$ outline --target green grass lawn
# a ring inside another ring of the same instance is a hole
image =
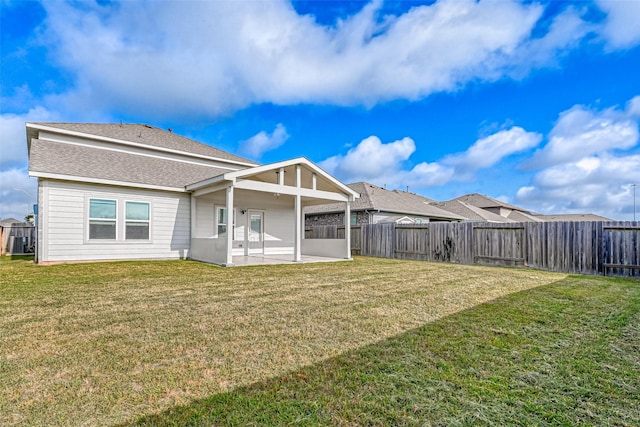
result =
[[[0,425],[290,425],[640,425],[640,281],[556,274],[534,271],[356,257],[354,262],[235,268],[224,269],[193,262],[133,262],[38,266],[26,261],[0,262]]]

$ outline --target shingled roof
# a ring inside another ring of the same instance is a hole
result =
[[[534,216],[535,218],[539,218],[544,221],[616,221],[613,219],[605,217],[595,214],[561,214],[545,215],[539,214]]]
[[[451,200],[457,200],[469,205],[475,206],[483,209],[495,207],[503,207],[509,209],[530,213],[530,211],[501,201],[488,196],[477,193],[470,193]]]
[[[396,190],[388,190],[372,184],[364,182],[359,182],[346,185],[360,194],[360,198],[351,203],[351,211],[361,211],[365,210],[374,211],[380,211],[412,215],[424,216],[433,218],[455,220],[464,220],[465,218],[461,216],[441,209],[432,204],[436,202],[426,197],[404,191]],[[306,207],[305,214],[315,214],[337,212],[344,212],[344,204],[338,203],[336,204],[330,204]]]
[[[30,173],[51,174],[69,177],[80,177],[84,180],[89,181],[107,180],[115,182],[177,188],[182,188],[189,184],[213,177],[229,171],[225,169],[157,158],[109,150],[100,149],[35,139],[32,142],[29,167]]]
[[[243,169],[257,164],[246,159],[152,126],[135,124],[36,123],[26,125],[29,150],[29,173],[35,176],[55,176],[68,179],[78,179],[91,182],[110,182],[151,187],[166,187],[182,189],[187,185],[223,174],[232,170]],[[110,144],[101,146],[76,143],[58,142],[54,138],[38,139],[42,132],[59,132],[67,137],[77,137]]]
[[[449,201],[437,203],[434,205],[442,209],[462,216],[471,221],[502,223],[511,223],[516,221],[501,216],[476,206],[471,205],[456,199]]]
[[[167,150],[175,151],[243,163],[249,166],[257,165],[258,163],[176,134],[171,131],[144,124],[100,123],[72,123],[38,122],[30,124],[40,128],[49,128],[53,131],[60,130],[67,134],[89,135],[93,137],[105,138],[114,142],[141,144]],[[37,138],[37,131],[28,127],[27,132],[28,139]]]

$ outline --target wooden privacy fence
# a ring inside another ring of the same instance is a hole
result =
[[[351,237],[353,253],[368,256],[470,264],[509,266],[518,266],[556,272],[633,277],[640,277],[640,222],[533,222],[502,224],[465,222],[461,223],[443,223],[412,225],[388,223],[352,227]],[[307,229],[306,238],[344,238],[344,226],[320,226]]]
[[[305,228],[305,239],[344,239],[345,233],[345,226],[328,225],[323,226],[311,226]],[[362,239],[361,226],[351,226],[351,251],[353,255],[359,255],[361,252],[361,241]]]

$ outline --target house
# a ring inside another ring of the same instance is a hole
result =
[[[26,123],[30,176],[38,178],[37,262],[142,259],[191,259],[227,266],[249,263],[249,259],[255,257],[261,262],[286,261],[301,262],[315,258],[350,259],[350,238],[327,240],[304,240],[304,207],[333,203],[340,205],[348,219],[351,204],[359,195],[304,157],[262,165],[156,127],[139,124],[54,123]]]
[[[597,221],[612,222],[616,220],[594,214],[557,214],[549,215],[537,214],[533,216],[544,221]]]
[[[612,221],[611,219],[592,214],[543,215],[517,206],[506,203],[488,196],[475,193],[471,193],[445,202],[437,203],[436,206],[448,211],[464,216],[473,221],[493,222],[497,223],[524,222],[571,221]]]
[[[503,223],[512,223],[517,222],[516,220],[500,216],[500,215],[470,204],[464,202],[456,199],[450,201],[434,203],[435,206],[441,209],[461,216],[467,219],[465,221],[480,222]]]
[[[352,225],[373,224],[383,222],[390,222],[416,224],[441,221],[461,221],[465,219],[463,216],[441,209],[433,204],[434,200],[415,194],[398,190],[390,190],[365,182],[356,182],[347,186],[361,196],[351,205],[351,215],[348,222]],[[345,221],[345,213],[340,204],[334,203],[330,204],[310,206],[305,209],[306,226],[324,225],[342,225]]]

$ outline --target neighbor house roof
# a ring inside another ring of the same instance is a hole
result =
[[[9,226],[13,224],[20,223],[24,223],[24,222],[11,217],[9,218],[7,218],[0,220],[0,226]]]
[[[483,209],[497,207],[502,207],[519,211],[524,212],[530,213],[530,211],[501,201],[482,194],[475,193],[471,193],[456,198],[451,200],[456,200],[461,201],[469,205],[472,205]]]
[[[127,145],[138,144],[149,146],[174,152],[179,152],[242,163],[248,166],[254,166],[258,163],[176,134],[169,130],[165,130],[146,124],[98,123],[73,123],[39,122],[37,123],[27,123],[28,145],[31,138],[37,138],[39,130],[60,131],[67,135],[86,136],[101,138],[111,142],[119,142]]]
[[[476,206],[455,199],[449,201],[437,203],[434,205],[442,209],[464,217],[471,221],[475,221],[499,223],[507,223],[516,222],[514,219],[506,218]]]
[[[531,215],[531,214],[516,210],[512,210],[507,217],[507,218],[511,219],[517,222],[544,222],[545,220],[535,215]]]
[[[421,216],[441,219],[458,220],[464,220],[465,218],[454,213],[443,210],[432,204],[434,200],[415,194],[398,190],[388,190],[372,184],[364,182],[348,184],[351,189],[360,194],[360,198],[351,203],[351,211],[380,211]],[[305,210],[305,214],[316,214],[336,212],[344,212],[344,205],[339,203],[307,207]]]
[[[546,215],[538,214],[533,216],[535,218],[539,218],[544,221],[616,221],[609,218],[594,214],[562,214]]]

